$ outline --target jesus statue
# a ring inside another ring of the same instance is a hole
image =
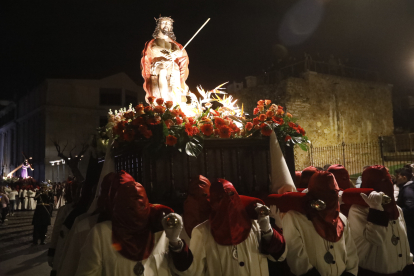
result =
[[[173,32],[173,20],[169,17],[159,17],[156,21],[156,27],[153,35],[153,39],[147,42],[142,53],[141,65],[142,75],[144,79],[144,83],[143,87],[146,92],[146,100],[150,95],[158,98],[162,98],[166,101],[173,101],[177,103],[181,101],[181,96],[188,92],[188,87],[185,82],[189,75],[188,65],[189,61],[188,56],[183,46],[175,41],[176,38]]]

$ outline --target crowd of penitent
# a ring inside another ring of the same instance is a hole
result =
[[[323,171],[310,166],[298,174],[295,182],[299,191],[268,195],[262,199],[240,195],[229,181],[222,179],[210,179],[200,176],[190,181],[182,214],[177,214],[169,207],[149,202],[145,189],[124,171],[107,174],[100,185],[99,196],[94,199],[88,185],[84,185],[79,200],[75,194],[73,200],[59,209],[54,226],[49,253],[49,264],[53,267],[52,274],[63,275],[235,275],[411,275],[413,266],[413,256],[410,252],[413,247],[414,219],[413,212],[414,198],[411,166],[407,166],[399,171],[396,179],[400,192],[395,194],[395,185],[387,168],[379,165],[366,167],[362,174],[359,188],[352,188],[347,170],[342,165],[333,165]]]

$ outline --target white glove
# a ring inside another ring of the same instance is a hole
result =
[[[47,261],[48,261],[48,265],[51,267],[53,267],[53,263],[54,257],[52,256],[48,256]]]
[[[308,193],[308,188],[305,189],[301,192],[304,193],[306,193],[304,194]]]
[[[365,193],[361,193],[361,196],[368,205],[370,208],[382,211],[384,210],[382,204],[382,198],[384,194],[383,192],[376,192],[374,191],[370,193],[368,197]]]
[[[271,227],[269,219],[269,215],[263,216],[260,215],[260,209],[263,205],[259,203],[257,203],[257,208],[256,206],[255,211],[259,214],[258,219],[257,221],[260,227],[261,231],[261,232],[265,233],[269,231],[272,227]]]
[[[179,237],[181,233],[183,226],[183,221],[181,216],[175,213],[171,213],[167,215],[162,219],[162,223],[167,239],[168,237],[170,243],[176,243],[181,240]],[[168,225],[167,220],[169,219],[176,219],[177,222],[171,229]]]
[[[338,196],[338,200],[340,205],[343,204],[342,198],[343,192],[344,191],[339,191]]]

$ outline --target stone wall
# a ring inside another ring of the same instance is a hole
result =
[[[307,131],[307,135],[314,147],[333,146],[344,142],[348,144],[353,143],[364,143],[377,141],[380,135],[392,135],[394,127],[393,120],[393,110],[391,96],[392,85],[386,83],[366,81],[311,72],[307,72],[300,78],[289,78],[277,84],[253,87],[244,89],[234,96],[239,99],[239,103],[244,103],[244,110],[250,114],[259,99],[270,99],[277,104],[282,105],[295,117],[299,118],[298,123]],[[296,164],[298,170],[310,165],[309,154],[298,149],[296,153]]]

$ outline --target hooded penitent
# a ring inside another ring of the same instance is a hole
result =
[[[244,241],[248,236],[251,230],[252,224],[248,215],[235,188],[230,182],[223,179],[219,179],[211,185],[210,192],[210,199],[212,210],[209,219],[211,228],[211,232],[215,241],[221,245],[236,245]]]
[[[383,205],[384,210],[388,213],[390,220],[396,220],[399,216],[399,214],[394,197],[394,192],[393,185],[390,174],[387,169],[383,166],[379,165],[375,165],[367,168],[363,171],[362,176],[362,181],[361,188],[371,188],[378,192],[382,192],[391,198],[391,203]]]
[[[148,258],[153,250],[154,244],[154,236],[151,230],[150,217],[151,210],[147,195],[143,186],[136,182],[128,182],[119,186],[113,202],[112,223],[112,240],[114,249],[118,251],[123,256],[128,259],[135,261],[140,261]]]
[[[348,171],[346,170],[344,166],[337,164],[335,165],[331,165],[328,169],[328,171],[332,173],[334,175],[338,185],[341,190],[344,190],[350,188],[350,179]]]
[[[316,172],[310,179],[306,196],[308,203],[306,206],[306,213],[309,220],[311,220],[316,231],[321,237],[330,242],[337,242],[342,237],[344,226],[339,216],[340,208],[338,197],[339,188],[335,179],[332,173],[323,171],[324,172]],[[310,206],[310,201],[320,199],[326,204],[325,210],[318,211]]]
[[[184,203],[184,210],[183,214],[184,226],[186,232],[189,237],[191,237],[191,234],[194,227],[208,219],[211,211],[210,202],[210,187],[211,185],[209,180],[203,176],[199,175],[197,178],[190,182],[188,189],[188,194],[187,198]]]
[[[298,188],[308,188],[308,186],[310,179],[314,173],[318,172],[318,171],[315,167],[311,166],[304,169],[301,174],[301,178],[299,183],[297,187]]]

